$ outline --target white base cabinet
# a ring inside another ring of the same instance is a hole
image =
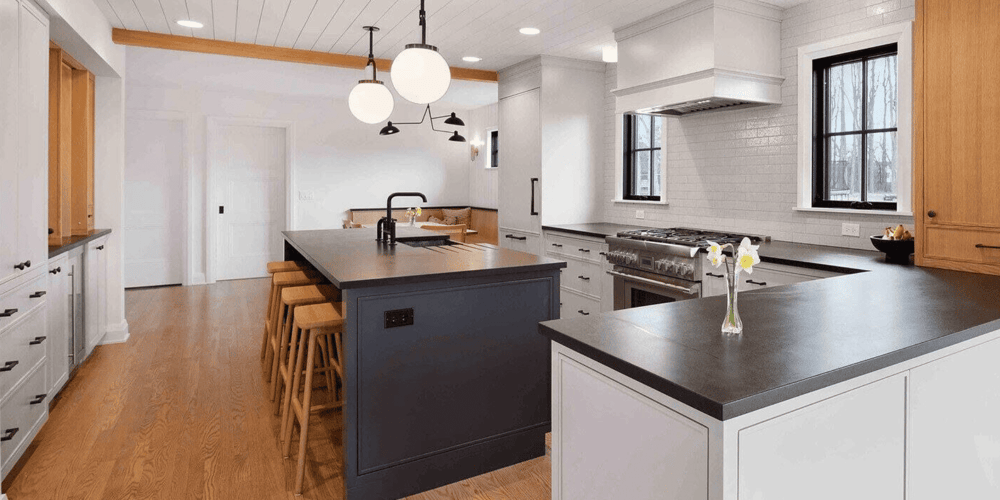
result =
[[[77,364],[89,357],[93,350],[105,337],[107,330],[107,248],[108,236],[104,236],[88,243],[84,255],[84,272],[83,281],[85,285],[84,301],[86,338],[83,353],[78,350],[75,354],[78,358]]]
[[[786,285],[814,280],[834,277],[844,275],[839,273],[796,266],[781,265],[768,262],[763,262],[753,267],[753,274],[741,273],[738,288],[740,292]],[[702,293],[703,297],[727,295],[727,286],[725,276],[726,271],[722,268],[716,269],[706,264],[703,273],[703,284]]]
[[[549,229],[545,229],[542,245],[544,256],[567,262],[567,267],[561,270],[561,318],[581,317],[602,312],[608,312],[614,310],[613,277],[607,273],[611,266],[603,256],[609,251],[604,238],[586,236]]]
[[[49,278],[49,287],[47,313],[48,321],[48,335],[49,339],[47,343],[48,371],[48,392],[54,396],[59,392],[68,380],[70,364],[69,358],[73,324],[73,311],[72,266],[68,255],[64,254],[54,259],[50,260],[48,268]]]
[[[722,422],[557,343],[552,343],[552,487],[554,500],[613,498],[675,500],[802,500],[838,500],[850,498],[938,500],[943,498],[1000,499],[1000,366],[1000,330]]]

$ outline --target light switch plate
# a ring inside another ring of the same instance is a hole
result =
[[[644,219],[645,217],[645,215],[644,210],[636,210],[636,212],[635,217],[638,219]]]
[[[860,237],[860,224],[846,223],[842,223],[842,236]]]
[[[300,190],[298,194],[299,201],[311,201],[315,199],[314,191]]]

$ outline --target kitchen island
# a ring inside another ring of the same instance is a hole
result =
[[[720,332],[726,298],[714,297],[612,312],[587,318],[544,322],[539,331],[553,341],[553,499],[605,498],[625,490],[624,498],[726,499],[876,498],[880,499],[997,498],[1000,488],[1000,395],[1000,277],[886,264],[879,253],[773,242],[760,247],[761,260],[851,274],[740,294],[739,307],[745,328],[741,337],[724,337]]]
[[[482,244],[445,244],[448,236],[399,225],[397,233],[400,240],[394,247],[376,241],[376,229],[357,229],[285,232],[285,260],[305,260],[341,291],[345,303],[344,354],[343,458],[346,499],[354,500],[399,498],[544,455],[544,435],[550,430],[550,344],[537,334],[537,323],[559,317],[559,271],[566,263]]]

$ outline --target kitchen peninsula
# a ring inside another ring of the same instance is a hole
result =
[[[344,423],[343,450],[346,497],[351,500],[400,498],[545,454],[544,436],[550,429],[549,341],[537,334],[537,323],[559,317],[559,271],[566,263],[484,244],[451,244],[445,235],[399,225],[396,246],[376,241],[375,228],[284,232],[286,260],[305,260],[342,291],[346,312],[344,335]]]
[[[743,336],[727,337],[719,333],[726,299],[715,297],[630,309],[590,317],[544,322],[539,331],[553,341],[553,499],[608,498],[627,488],[629,498],[713,499],[874,498],[884,499],[995,498],[1000,485],[991,478],[1000,468],[1000,368],[1000,277],[886,264],[878,253],[772,242],[760,247],[762,261],[852,274],[739,294],[739,308],[744,324]]]

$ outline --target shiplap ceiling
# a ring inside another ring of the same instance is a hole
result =
[[[374,24],[381,28],[375,40],[375,57],[393,59],[408,43],[419,43],[418,0],[94,0],[114,27],[125,29],[362,56],[367,55],[367,35],[360,27]],[[437,46],[450,65],[490,70],[498,70],[539,54],[553,55],[588,60],[600,60],[602,47],[614,43],[613,31],[678,4],[684,0],[425,0],[428,22],[428,43]],[[206,26],[201,29],[188,29],[175,24],[182,19],[196,20]],[[521,35],[517,29],[527,26],[539,28],[543,32],[536,36]],[[786,8],[803,0],[770,0]],[[469,63],[461,60],[463,56],[482,57],[481,63]]]

